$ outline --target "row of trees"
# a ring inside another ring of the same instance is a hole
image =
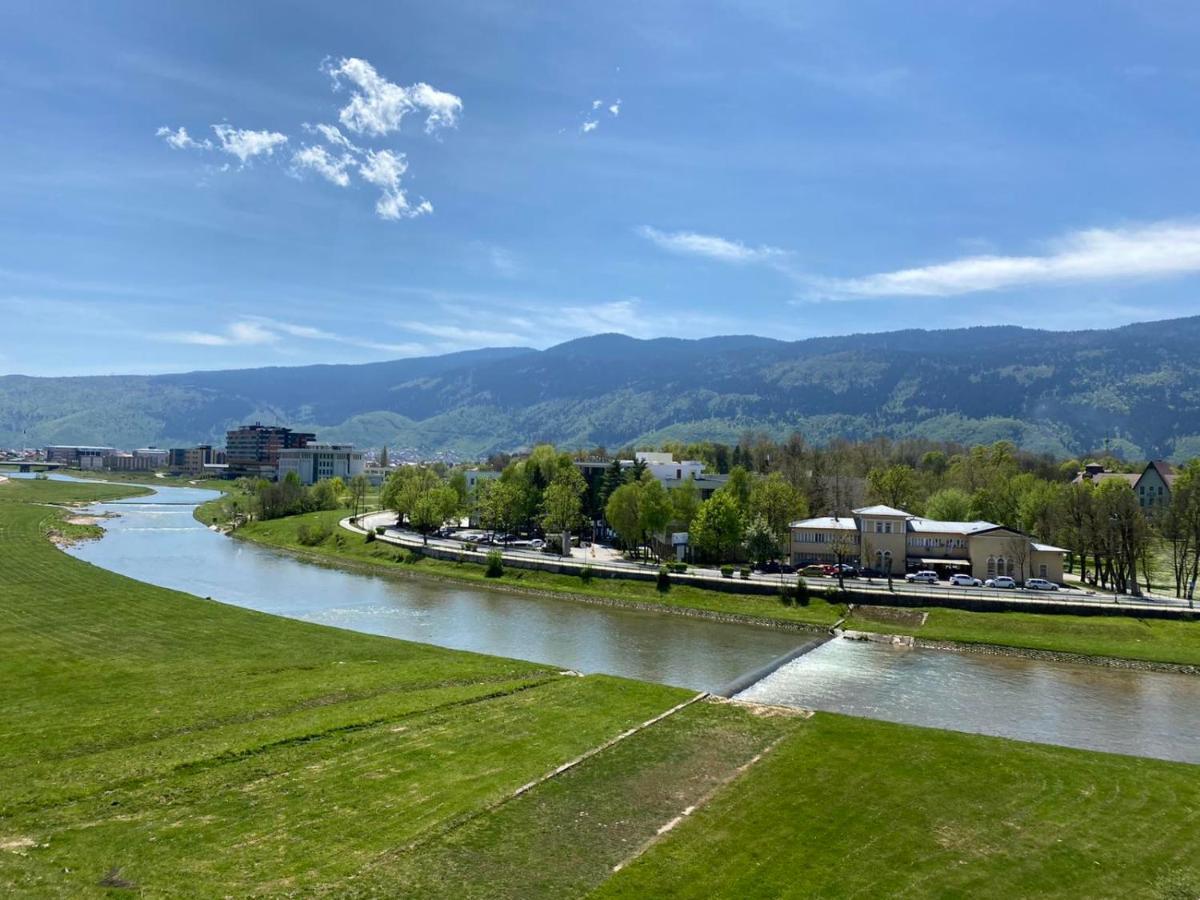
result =
[[[276,482],[259,479],[241,485],[243,494],[250,496],[251,513],[256,518],[266,520],[321,510],[337,509],[348,505],[353,508],[356,516],[363,505],[370,486],[365,476],[357,475],[347,483],[338,477],[321,480],[311,486],[304,486],[295,472],[289,472],[284,478]]]
[[[573,462],[579,457],[542,444],[522,459],[506,458],[498,477],[482,480],[468,496],[464,473],[437,467],[402,467],[385,485],[382,502],[426,535],[454,516],[472,512],[483,527],[504,532],[539,531],[553,536],[607,524],[631,554],[645,554],[654,543],[652,538],[675,531],[688,531],[692,550],[703,560],[718,562],[737,559],[764,561],[784,555],[789,541],[789,523],[810,513],[846,515],[853,504],[884,503],[930,518],[954,521],[987,520],[1070,550],[1069,567],[1104,589],[1133,592],[1167,556],[1177,592],[1183,595],[1200,570],[1200,460],[1183,468],[1174,484],[1172,504],[1155,513],[1142,507],[1126,479],[1070,483],[1081,464],[1024,453],[1006,442],[968,448],[919,442],[871,442],[810,449],[797,435],[785,443],[743,442],[737,454],[719,444],[666,446],[678,456],[736,458],[751,464],[729,466],[727,483],[705,501],[691,479],[668,490],[639,464],[623,467],[614,457],[604,475],[589,486]],[[585,455],[594,460],[603,449]]]

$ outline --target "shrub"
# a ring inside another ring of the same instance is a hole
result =
[[[670,564],[670,570],[675,573],[680,574],[685,573],[689,566],[683,562],[674,562]]]
[[[749,579],[752,570],[748,567],[744,566],[740,568],[740,577],[743,579]]]
[[[345,545],[345,538],[344,534],[340,531],[334,535],[334,540],[335,546],[339,549],[343,549]]]
[[[592,567],[589,565],[585,565],[580,569],[579,574],[580,579],[585,583],[590,583],[594,575]]]
[[[658,592],[667,592],[670,588],[670,579],[668,567],[663,565],[658,569],[656,584]]]
[[[477,543],[468,541],[463,543],[464,550],[470,552],[474,552],[477,548]]]
[[[795,591],[795,599],[797,604],[801,606],[807,606],[810,601],[810,592],[806,581],[803,576],[798,576]]]
[[[783,605],[787,606],[791,605],[793,598],[792,588],[791,590],[786,583],[780,585],[780,600]]]
[[[318,525],[310,525],[306,523],[302,523],[297,527],[296,538],[298,543],[306,547],[316,546],[322,543],[330,537],[331,533],[331,529]]]
[[[725,578],[732,578],[734,569],[733,565],[727,564],[723,564],[720,568],[721,575]]]
[[[497,578],[502,577],[504,573],[502,553],[496,549],[487,553],[486,562],[485,577],[492,578]]]
[[[386,526],[376,526],[374,530],[374,534],[379,535],[383,535],[386,530]]]
[[[419,550],[413,549],[407,552],[403,561],[407,564],[414,565],[422,561],[424,557],[423,553]]]
[[[371,543],[375,541],[376,537],[376,532],[367,532],[364,537],[364,543]]]

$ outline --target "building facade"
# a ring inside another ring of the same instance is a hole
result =
[[[1062,581],[1064,549],[1036,542],[1021,532],[987,522],[953,522],[924,519],[895,508],[879,505],[854,509],[852,516],[814,518],[791,523],[791,561],[797,565],[844,562],[899,576],[906,572],[929,568],[945,575],[962,572],[982,580],[1005,574],[1021,582],[1030,576]]]
[[[1163,460],[1151,460],[1141,472],[1121,473],[1108,471],[1102,464],[1087,464],[1077,474],[1072,483],[1076,484],[1087,482],[1098,485],[1110,479],[1117,479],[1129,483],[1136,496],[1141,507],[1149,511],[1165,507],[1170,504],[1172,487],[1176,476],[1176,471],[1170,463]]]
[[[296,432],[289,428],[277,426],[264,426],[260,422],[252,425],[245,425],[227,432],[226,449],[226,462],[232,474],[271,477],[275,475],[280,452],[284,450],[299,449],[314,441],[316,436],[312,433]]]
[[[295,473],[303,484],[310,485],[329,478],[338,477],[347,482],[352,478],[364,472],[364,453],[350,444],[320,443],[309,443],[302,447],[279,449],[276,464],[279,479],[283,480],[290,473]]]

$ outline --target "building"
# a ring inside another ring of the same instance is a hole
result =
[[[116,452],[115,448],[100,446],[70,445],[53,445],[47,447],[45,451],[45,458],[47,462],[58,462],[68,467],[92,470],[99,470],[104,468],[104,462],[106,457]]]
[[[982,580],[1004,574],[1021,581],[1033,576],[1061,582],[1065,550],[1037,542],[1019,531],[983,521],[955,522],[923,519],[892,507],[878,505],[854,509],[852,516],[813,518],[791,523],[791,562],[802,565],[843,561],[895,575],[927,568],[946,574],[964,572]]]
[[[648,452],[640,451],[635,454],[635,459],[623,459],[618,461],[623,470],[629,470],[638,462],[644,463],[647,472],[668,489],[679,486],[689,479],[693,479],[698,489],[701,500],[706,500],[729,480],[727,475],[705,473],[703,462],[694,460],[676,461],[671,453]],[[575,463],[593,493],[599,487],[612,462],[600,460],[586,460]]]
[[[200,445],[189,448],[171,448],[168,452],[167,466],[172,473],[192,475],[208,474],[215,465],[224,468],[226,456],[225,451],[208,445]]]
[[[267,477],[275,477],[280,451],[302,448],[315,440],[315,433],[293,432],[290,428],[275,426],[264,426],[260,422],[252,425],[245,425],[227,432],[226,447],[226,461],[231,474]]]
[[[1170,504],[1171,491],[1176,475],[1174,467],[1168,462],[1161,460],[1151,460],[1141,472],[1127,473],[1110,472],[1101,464],[1091,463],[1084,466],[1072,480],[1072,484],[1080,484],[1086,481],[1098,485],[1109,479],[1119,479],[1128,483],[1137,497],[1141,507],[1148,509],[1165,507]]]
[[[501,472],[493,470],[478,469],[477,467],[464,470],[464,474],[466,482],[466,488],[468,496],[473,495],[479,484],[485,481],[492,480],[500,477]]]
[[[281,481],[290,473],[295,473],[303,484],[309,485],[328,478],[338,477],[347,482],[355,476],[364,472],[363,452],[354,448],[351,444],[319,443],[309,443],[302,447],[280,449],[277,453],[276,462],[278,477]]]

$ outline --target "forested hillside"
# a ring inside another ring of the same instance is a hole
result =
[[[1200,454],[1200,316],[1106,330],[1050,332],[998,326],[934,332],[918,330],[787,342],[750,336],[644,340],[609,334],[580,339],[543,350],[504,348],[362,365],[269,368],[165,375],[55,378],[0,377],[0,445],[35,446],[51,443],[93,442],[122,446],[220,441],[229,425],[253,419],[316,430],[322,438],[468,457],[550,441],[562,446],[620,445],[673,438],[731,440],[750,428],[780,436],[797,430],[818,444],[834,437],[919,436],[978,444],[1004,438],[1028,449],[1069,455],[1108,445],[1130,457],[1188,457]]]

